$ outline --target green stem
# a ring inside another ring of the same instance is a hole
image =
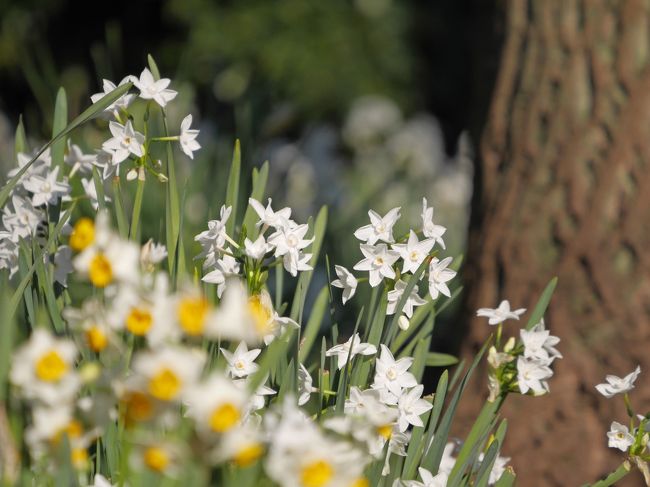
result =
[[[153,137],[149,139],[150,141],[155,142],[175,141],[176,141],[180,140],[180,136],[166,136],[164,137]]]
[[[139,171],[138,182],[132,215],[130,234],[130,238],[135,241],[138,237],[139,224],[142,205],[143,195],[145,182],[144,169],[140,166]]]
[[[630,463],[626,460],[613,472],[608,475],[605,479],[600,480],[590,486],[593,487],[608,487],[612,485],[616,482],[620,480],[624,477],[631,471],[631,467]]]

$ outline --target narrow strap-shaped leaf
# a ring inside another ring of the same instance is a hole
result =
[[[17,155],[20,153],[24,153],[28,152],[27,139],[23,122],[22,113],[19,117],[19,121],[16,130],[14,144],[15,156],[15,160],[17,160]]]
[[[495,439],[490,445],[484,456],[476,476],[475,487],[487,487],[491,471],[495,461],[498,456],[501,444],[500,441]]]
[[[453,355],[444,353],[434,352],[429,352],[426,357],[426,361],[425,362],[426,366],[435,367],[444,367],[454,365],[458,363],[459,359]]]
[[[264,194],[266,189],[266,185],[268,180],[269,168],[269,164],[266,160],[259,170],[254,170],[252,180],[252,189],[250,197],[263,203]],[[246,228],[248,238],[254,241],[258,235],[258,230],[255,224],[258,216],[250,204],[247,203],[247,208],[243,220],[242,227]]]
[[[6,393],[6,386],[11,360],[11,355],[15,332],[15,325],[13,317],[10,311],[10,304],[8,276],[6,272],[0,272],[0,404],[4,401]]]
[[[514,481],[515,483],[516,476],[514,472],[511,467],[508,467],[499,479],[494,485],[494,487],[510,487],[514,486]]]
[[[233,207],[231,214],[226,224],[226,228],[227,234],[232,236],[235,226],[237,213],[241,166],[241,151],[239,138],[235,142],[235,143],[231,165],[227,184],[225,205]]]
[[[533,326],[541,321],[548,306],[558,281],[557,277],[553,277],[544,290],[532,313],[526,326],[527,331],[533,327]]]
[[[33,158],[14,175],[0,191],[0,209],[4,206],[12,191],[22,176],[43,153],[54,143],[62,139],[71,132],[86,122],[100,113],[127,92],[133,85],[129,82],[117,88],[104,96],[74,119],[63,131],[58,134],[41,148]]]
[[[300,346],[299,359],[302,364],[305,361],[309,354],[315,342],[328,306],[328,290],[326,285],[321,290],[312,308],[311,314],[302,334],[302,342]]]
[[[63,87],[58,90],[56,98],[52,129],[52,138],[54,138],[60,133],[64,131],[68,121],[68,110],[66,93]],[[51,153],[52,163],[54,167],[59,167],[59,179],[63,178],[64,155],[66,144],[64,137],[52,144]]]
[[[99,210],[106,210],[106,202],[105,197],[104,184],[97,167],[93,165],[92,172],[93,181],[97,196],[98,206]],[[114,179],[118,180],[117,178]],[[118,220],[119,222],[119,215]],[[121,206],[121,200],[120,203]]]

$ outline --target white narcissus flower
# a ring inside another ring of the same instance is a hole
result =
[[[451,294],[450,289],[446,283],[456,276],[457,272],[448,268],[452,261],[452,257],[448,257],[442,260],[434,257],[431,261],[429,267],[429,293],[432,299],[436,299],[440,293],[450,298]]]
[[[396,275],[392,266],[399,258],[399,254],[395,251],[389,250],[386,244],[379,244],[375,246],[372,245],[362,244],[360,248],[365,258],[360,261],[354,266],[354,270],[369,271],[369,283],[371,287],[375,287],[381,283],[383,276],[393,280]]]
[[[140,79],[133,79],[133,83],[140,91],[140,97],[144,99],[153,99],[156,103],[162,107],[165,107],[167,103],[175,98],[179,94],[175,91],[167,88],[170,83],[170,79],[166,78],[162,78],[156,81],[148,68],[144,68],[139,78]]]
[[[130,120],[124,125],[114,121],[109,122],[109,129],[113,137],[102,144],[102,148],[106,151],[112,153],[112,161],[113,165],[122,163],[131,154],[137,157],[142,157],[144,154],[144,143],[145,139],[144,135],[134,130],[133,126]]]
[[[163,402],[179,402],[183,397],[198,381],[204,366],[206,358],[202,350],[166,346],[153,351],[141,351],[135,356],[133,361],[134,381],[142,387],[154,398]]]
[[[288,207],[282,208],[281,210],[275,211],[271,208],[272,199],[269,197],[266,208],[258,201],[253,198],[249,198],[249,203],[250,205],[258,215],[259,219],[256,225],[259,227],[262,226],[269,226],[278,229],[290,226],[291,222],[290,218],[292,210]]]
[[[140,257],[140,262],[143,268],[149,272],[153,271],[156,265],[163,261],[168,255],[167,249],[165,245],[154,242],[153,239],[149,239],[141,248]]]
[[[562,358],[561,353],[554,347],[561,341],[558,337],[550,335],[550,331],[545,329],[544,321],[543,319],[529,330],[521,329],[520,332],[521,339],[524,346],[524,357],[532,359],[537,359],[550,363],[556,358]]]
[[[595,386],[599,393],[600,393],[607,398],[610,398],[617,394],[623,394],[628,392],[634,388],[634,383],[641,371],[640,366],[638,365],[634,371],[622,378],[612,375],[606,375],[606,383],[602,383]]]
[[[284,227],[270,235],[268,239],[268,243],[275,247],[275,256],[277,257],[282,256],[292,251],[299,251],[307,247],[314,241],[314,237],[308,239],[304,238],[309,229],[309,227],[306,223],[301,225],[291,226]]]
[[[488,323],[490,325],[496,325],[504,322],[509,319],[519,320],[520,316],[525,313],[526,309],[522,308],[521,309],[511,310],[509,300],[503,300],[496,309],[486,308],[482,308],[478,309],[476,315],[479,317],[485,317],[489,318]]]
[[[99,206],[98,196],[97,189],[93,180],[91,179],[82,178],[81,181],[84,192],[88,198],[94,210],[97,211]],[[110,197],[104,194],[104,201],[108,202],[112,201]]]
[[[314,270],[310,263],[313,254],[302,253],[301,251],[297,251],[292,249],[292,250],[283,255],[283,268],[294,277],[296,277],[298,272]]]
[[[205,258],[204,269],[213,267],[224,249],[229,238],[226,232],[226,225],[232,212],[232,207],[223,205],[220,210],[220,220],[208,220],[208,229],[195,236],[194,240],[198,242],[202,246],[202,251],[196,258]]]
[[[96,157],[94,154],[84,154],[80,147],[77,145],[72,143],[70,139],[68,139],[68,151],[64,158],[65,163],[72,167],[69,177],[72,177],[79,171],[86,174],[91,173]]]
[[[402,390],[418,386],[416,378],[408,370],[413,363],[414,358],[408,357],[403,357],[396,361],[390,350],[385,345],[380,344],[381,352],[379,357],[376,362],[375,374],[372,388],[378,390],[382,393],[382,402],[389,404],[397,404],[398,399],[402,394]],[[387,392],[390,394],[383,394]]]
[[[424,425],[420,416],[434,407],[429,401],[421,398],[424,389],[423,385],[419,385],[402,394],[398,401],[397,405],[399,412],[398,422],[399,432],[405,432],[409,425],[420,426]]]
[[[193,159],[193,153],[201,148],[200,144],[195,140],[199,134],[199,130],[195,129],[190,129],[192,122],[192,115],[190,114],[185,117],[181,123],[179,140],[182,151],[191,159]]]
[[[58,199],[68,194],[72,190],[65,177],[62,181],[57,181],[59,169],[58,165],[53,170],[48,172],[43,175],[33,175],[23,182],[23,187],[32,193],[32,204],[36,207],[46,204],[55,204]]]
[[[547,363],[537,360],[524,358],[520,356],[517,361],[517,368],[518,374],[517,379],[519,388],[521,393],[525,394],[530,390],[536,395],[541,395],[549,392],[547,380],[553,375],[553,371],[548,367]]]
[[[262,431],[254,425],[247,423],[232,429],[221,436],[217,445],[213,452],[210,453],[210,458],[217,464],[229,461],[239,468],[248,467],[258,460],[265,453],[264,440],[262,436]]]
[[[187,414],[195,420],[198,429],[204,433],[215,434],[224,434],[239,426],[244,417],[247,400],[247,394],[245,389],[236,386],[231,379],[216,372],[210,375],[205,381],[191,388],[186,395]]]
[[[358,354],[363,355],[373,355],[378,351],[374,345],[367,343],[361,343],[361,339],[358,333],[355,333],[348,341],[343,344],[336,345],[328,350],[326,352],[326,356],[336,356],[338,368],[340,371],[348,362],[348,355],[349,357],[350,364],[354,356]]]
[[[414,231],[410,230],[408,241],[404,244],[393,244],[392,249],[398,252],[403,260],[402,273],[410,272],[415,273],[435,244],[435,239],[427,239],[420,241]]]
[[[370,218],[371,223],[361,227],[354,232],[355,237],[369,245],[373,245],[380,240],[389,243],[393,243],[394,239],[392,234],[392,230],[394,225],[400,217],[400,206],[392,209],[383,217],[373,210],[369,210],[368,214]]]
[[[103,111],[113,115],[121,109],[126,110],[131,102],[135,98],[135,94],[125,94],[119,98]],[[103,81],[103,92],[98,93],[91,95],[91,99],[92,103],[96,103],[106,95],[113,91],[118,87],[112,81],[105,79]],[[134,81],[134,77],[130,75],[120,81],[118,86],[122,86],[127,83]]]
[[[217,285],[217,296],[221,298],[226,287],[226,283],[228,278],[239,275],[240,269],[240,263],[232,256],[224,253],[224,256],[216,261],[213,270],[204,275],[201,281]]]
[[[402,481],[404,487],[444,487],[447,485],[448,475],[446,472],[439,472],[434,476],[432,473],[425,469],[420,467],[418,470],[422,482],[410,480],[406,481]]]
[[[353,297],[357,289],[358,282],[354,275],[344,267],[339,265],[335,265],[335,271],[338,277],[339,278],[331,282],[332,286],[343,289],[342,298],[342,303],[345,305],[347,301]]]
[[[263,235],[259,235],[257,239],[254,242],[247,238],[245,238],[245,251],[246,255],[256,260],[262,260],[266,254],[271,249],[269,245],[266,241]]]
[[[422,213],[423,227],[423,233],[425,237],[433,239],[436,242],[444,249],[446,248],[442,237],[447,229],[443,226],[434,224],[433,220],[434,208],[428,206],[426,198],[423,198],[423,209]]]
[[[45,217],[44,210],[39,208],[35,208],[29,199],[21,197],[16,195],[12,195],[11,203],[14,211],[10,211],[8,204],[3,210],[2,222],[8,234],[7,238],[16,243],[21,239],[27,238],[35,234],[40,223]]]
[[[302,406],[308,402],[312,393],[319,392],[317,388],[313,387],[313,380],[311,376],[308,371],[303,364],[300,364],[298,371],[298,405]]]
[[[12,384],[19,388],[23,397],[27,399],[38,400],[50,406],[59,406],[71,400],[77,392],[80,385],[80,380],[74,368],[77,355],[76,345],[70,340],[56,338],[49,332],[41,328],[36,328],[28,341],[17,350],[13,357],[9,377]]]
[[[388,304],[386,314],[390,315],[394,314],[408,284],[400,279],[395,284],[395,289],[389,291],[387,296],[388,300]],[[403,307],[402,311],[408,318],[412,318],[414,307],[426,304],[426,300],[420,297],[418,293],[419,290],[416,284],[411,291]]]
[[[253,349],[249,350],[245,342],[240,342],[236,349],[232,353],[225,349],[220,348],[228,364],[227,369],[227,373],[232,377],[243,378],[257,371],[259,367],[254,361],[261,353],[261,349]]]
[[[630,432],[627,426],[621,424],[613,420],[610,427],[610,431],[607,433],[608,439],[608,447],[612,448],[616,448],[625,453],[634,442],[634,436]]]
[[[507,464],[511,459],[510,457],[505,457],[497,455],[492,466],[488,480],[488,484],[491,485],[495,484],[501,477],[505,471]],[[485,454],[481,453],[478,458],[479,464],[483,462]]]

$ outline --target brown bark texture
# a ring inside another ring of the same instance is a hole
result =
[[[628,422],[622,398],[604,399],[594,388],[609,372],[622,377],[640,364],[643,371],[630,398],[640,414],[650,411],[650,150],[650,2],[641,0],[511,0],[503,2],[504,28],[501,58],[491,104],[479,148],[477,183],[465,275],[467,285],[466,310],[496,306],[501,299],[509,299],[514,308],[533,307],[545,284],[555,275],[560,280],[546,318],[547,327],[562,339],[559,348],[565,358],[555,362],[550,395],[538,398],[510,395],[501,415],[509,420],[508,436],[501,454],[511,456],[520,486],[573,486],[592,481],[617,467],[625,457],[620,451],[608,449],[606,434],[612,421]],[[485,374],[479,374],[459,414],[467,426],[487,393]],[[493,330],[484,319],[471,317],[464,354],[470,356]],[[641,474],[634,471],[622,485],[643,485]],[[508,323],[504,329],[516,334],[519,324]]]

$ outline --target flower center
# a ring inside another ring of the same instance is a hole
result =
[[[419,260],[419,252],[414,250],[410,253],[409,257],[411,261],[415,262]]]
[[[193,336],[199,336],[203,331],[208,310],[208,301],[202,297],[191,297],[189,298],[183,298],[180,302],[178,306],[177,312],[180,325],[186,334]]]
[[[113,279],[113,275],[111,263],[102,253],[97,253],[90,262],[89,271],[89,276],[90,280],[95,287],[102,288],[111,283]]]
[[[145,451],[143,455],[143,460],[146,466],[152,470],[158,472],[164,472],[168,465],[170,461],[169,456],[165,450],[159,447],[148,447]]]
[[[388,440],[391,438],[393,429],[393,425],[389,424],[385,424],[387,425],[378,426],[376,430],[379,435],[385,439]]]
[[[152,396],[163,401],[169,401],[174,399],[179,394],[181,387],[181,381],[175,373],[168,368],[164,368],[157,374],[152,377],[149,382],[149,391]]]
[[[235,368],[239,370],[243,370],[245,367],[245,365],[243,361],[241,360],[236,360],[234,364]]]
[[[370,487],[370,483],[369,482],[366,478],[362,477],[360,477],[353,482],[350,487]]]
[[[245,467],[250,465],[262,456],[264,450],[261,444],[257,443],[253,443],[246,446],[237,451],[233,458],[233,462],[240,467]]]
[[[323,487],[330,481],[333,475],[333,470],[331,466],[328,462],[321,460],[311,463],[302,468],[301,475],[301,483],[303,487]]]
[[[249,298],[248,303],[248,309],[252,316],[256,328],[260,334],[268,334],[271,330],[271,320],[272,316],[271,311],[268,307],[263,304],[260,295],[256,295]]]
[[[47,193],[51,192],[51,184],[47,181],[42,185],[41,190],[43,193]]]
[[[90,245],[94,240],[94,222],[90,219],[85,217],[79,219],[75,225],[69,239],[69,244],[72,249],[76,251],[81,251]]]
[[[379,234],[386,232],[386,228],[384,224],[383,223],[379,223],[375,228],[376,233],[380,233]]]
[[[57,382],[66,374],[68,367],[64,360],[56,350],[49,350],[48,352],[41,356],[35,365],[35,372],[38,379],[47,382]]]
[[[125,409],[125,415],[128,422],[140,422],[145,421],[151,418],[153,410],[153,406],[151,401],[147,395],[138,391],[134,391],[126,395],[128,396],[124,399]]]
[[[88,453],[86,449],[82,448],[73,448],[71,451],[71,461],[73,465],[77,468],[81,469],[85,466],[88,459]]]
[[[241,415],[238,408],[233,403],[224,403],[215,409],[209,419],[209,425],[214,432],[221,433],[228,431],[239,422]]]
[[[151,314],[147,309],[138,307],[133,307],[127,316],[126,321],[126,329],[137,336],[143,336],[148,332],[152,325],[153,319]]]
[[[296,247],[298,244],[298,240],[296,236],[292,234],[290,234],[287,238],[287,245],[290,247]]]
[[[103,350],[107,346],[108,342],[107,336],[101,328],[96,325],[92,325],[85,333],[86,340],[91,350],[97,353]]]
[[[375,260],[375,264],[378,266],[383,266],[384,262],[384,259],[381,257],[376,257]]]
[[[397,377],[397,373],[392,367],[387,370],[386,375],[390,380],[395,380]]]

